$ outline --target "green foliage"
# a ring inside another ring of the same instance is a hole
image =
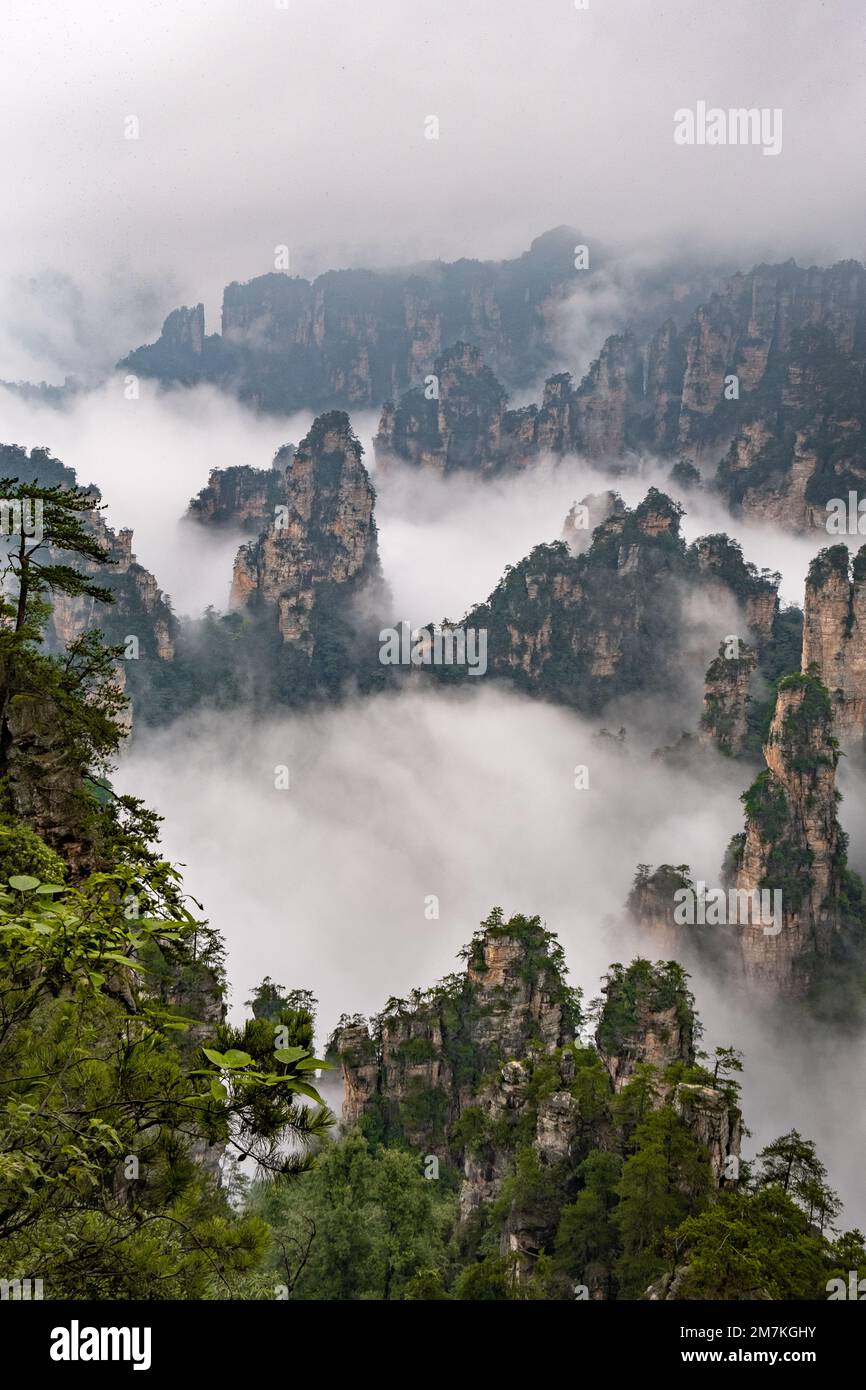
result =
[[[612,1217],[620,1238],[622,1249],[616,1264],[616,1278],[623,1297],[639,1297],[664,1267],[664,1237],[667,1229],[677,1226],[688,1216],[697,1214],[706,1203],[709,1195],[709,1157],[670,1105],[666,1105],[647,1116],[637,1130],[634,1153],[626,1161],[616,1191],[619,1200]]]
[[[826,1299],[826,1281],[831,1275],[827,1243],[811,1229],[802,1211],[780,1187],[772,1186],[755,1194],[726,1192],[702,1212],[683,1221],[668,1239],[669,1259],[687,1268],[676,1297],[683,1299],[734,1301],[760,1299]]]
[[[0,1253],[4,1268],[44,1275],[51,1297],[134,1297],[155,1278],[155,1297],[205,1297],[232,1287],[232,1278],[262,1253],[265,1235],[260,1223],[233,1217],[190,1154],[194,1137],[204,1145],[224,1142],[235,1119],[229,1106],[218,1105],[186,1071],[175,1038],[188,1027],[139,989],[138,951],[155,938],[167,953],[190,926],[184,917],[126,919],[119,902],[130,876],[97,874],[79,889],[42,883],[29,875],[14,875],[0,894]]]
[[[14,606],[7,604],[7,611],[14,616],[14,631],[38,638],[40,627],[32,622],[34,610],[41,616],[40,600],[45,592],[92,597],[108,604],[114,600],[106,586],[97,584],[82,571],[69,563],[70,558],[89,560],[104,565],[113,563],[104,547],[81,521],[101,506],[90,490],[68,484],[42,485],[7,477],[0,479],[0,498],[25,506],[40,509],[41,521],[29,538],[23,525],[16,542],[5,554],[2,572],[4,593],[7,579],[11,578],[18,588]]]
[[[801,1206],[808,1218],[810,1225],[817,1224],[821,1230],[832,1224],[842,1207],[837,1195],[827,1184],[827,1170],[818,1158],[814,1142],[803,1138],[794,1128],[764,1148],[758,1155],[755,1183],[760,1188],[776,1185]]]
[[[659,962],[654,966],[650,961],[638,958],[625,969],[619,962],[610,967],[604,990],[604,1002],[596,1036],[599,1047],[608,1056],[626,1050],[643,1014],[673,1010],[686,1049],[691,1050],[699,1029],[694,1010],[694,999],[687,986],[688,975],[676,961]]]
[[[0,816],[0,881],[6,881],[12,874],[29,874],[44,882],[64,883],[67,875],[67,868],[61,857],[44,842],[41,837],[26,825],[7,816]]]
[[[619,1201],[618,1189],[622,1176],[623,1159],[617,1154],[595,1150],[577,1169],[577,1178],[583,1185],[574,1202],[562,1208],[555,1240],[556,1267],[580,1282],[588,1265],[601,1265],[610,1270],[619,1248],[619,1231],[613,1216]],[[608,1273],[608,1295],[613,1292],[612,1275]]]
[[[420,1298],[424,1287],[434,1286],[441,1298],[447,1263],[447,1239],[456,1215],[454,1198],[424,1177],[418,1156],[398,1149],[380,1148],[374,1152],[361,1134],[355,1130],[339,1141],[325,1145],[314,1168],[289,1185],[255,1188],[249,1210],[267,1222],[273,1238],[268,1264],[275,1283],[286,1285],[291,1299],[340,1300],[368,1299],[395,1300]]]

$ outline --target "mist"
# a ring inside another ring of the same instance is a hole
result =
[[[238,532],[205,532],[193,525],[180,525],[191,498],[207,484],[210,470],[244,464],[268,469],[278,446],[299,441],[314,419],[308,411],[289,417],[261,417],[209,386],[164,391],[142,380],[139,399],[126,399],[123,376],[115,375],[97,389],[75,396],[63,408],[54,408],[0,389],[0,438],[5,443],[45,447],[76,471],[79,484],[96,484],[102,492],[107,524],[115,528],[130,527],[134,529],[134,549],[140,563],[152,572],[180,615],[198,616],[209,603],[223,611],[227,606],[234,554],[244,537]]]
[[[495,904],[509,913],[539,914],[563,944],[572,979],[591,1000],[609,963],[653,953],[652,940],[625,921],[623,907],[637,863],[688,862],[695,877],[717,884],[723,851],[744,820],[739,796],[751,776],[744,766],[718,758],[700,778],[650,758],[651,741],[623,749],[597,736],[600,722],[491,687],[454,696],[417,688],[307,715],[281,715],[255,727],[234,714],[200,716],[139,738],[122,763],[116,785],[143,798],[165,816],[164,850],[185,865],[185,884],[226,939],[235,1019],[255,985],[266,973],[285,986],[311,988],[319,1000],[319,1045],[343,1012],[377,1012],[390,995],[403,996],[461,967],[454,956]],[[864,1045],[784,1016],[695,972],[692,985],[705,1027],[704,1048],[733,1043],[745,1052],[744,1111],[752,1136],[743,1149],[747,1156],[793,1126],[814,1139],[846,1204],[845,1225],[866,1221],[866,1182],[858,1156],[866,1129],[838,1078],[861,1070]],[[273,775],[280,764],[290,768],[290,789],[276,790]],[[644,719],[664,726],[664,710],[644,700]],[[576,789],[574,768],[588,767],[589,787]],[[426,915],[435,895],[439,917]]]
[[[583,11],[570,0],[431,0],[423,6],[378,0],[375,15],[349,0],[277,4],[272,0],[151,0],[106,9],[103,0],[6,0],[1,68],[8,118],[1,165],[7,200],[0,237],[5,279],[0,302],[15,309],[0,335],[0,377],[62,379],[64,374],[111,367],[123,350],[155,337],[165,314],[180,302],[205,302],[210,332],[216,329],[223,285],[272,270],[275,244],[290,246],[293,272],[309,276],[335,266],[412,264],[425,258],[517,256],[541,231],[565,222],[580,228],[589,242],[634,254],[721,260],[830,260],[863,254],[864,186],[856,176],[866,141],[861,108],[862,5],[848,0],[817,6],[810,0],[732,0],[721,10],[684,0],[595,0]],[[783,150],[770,160],[756,147],[685,148],[673,144],[674,112],[697,102],[782,109]],[[24,333],[18,305],[32,291],[34,313]],[[431,112],[440,120],[439,140],[424,139],[424,122]],[[137,139],[125,138],[130,116],[138,120]]]
[[[249,538],[238,531],[208,530],[180,523],[191,499],[206,485],[211,469],[241,465],[268,469],[278,446],[303,439],[313,420],[312,411],[286,416],[263,416],[210,386],[165,390],[146,380],[139,381],[140,398],[126,399],[123,376],[114,373],[101,387],[82,392],[58,408],[0,388],[0,440],[28,447],[43,446],[76,471],[79,483],[100,487],[109,526],[133,528],[136,558],[154,575],[179,615],[198,616],[208,604],[225,611],[237,547]],[[798,537],[778,528],[732,517],[722,499],[705,490],[684,491],[669,481],[670,463],[648,459],[623,474],[621,462],[608,467],[573,456],[543,459],[521,473],[494,480],[460,473],[446,478],[394,462],[378,469],[372,447],[379,413],[367,410],[350,416],[376,487],[380,554],[394,614],[417,625],[444,617],[457,618],[490,595],[507,565],[519,562],[537,544],[559,540],[569,507],[588,493],[613,488],[633,507],[655,484],[684,506],[683,533],[689,542],[709,532],[726,531],[741,542],[746,560],[782,572],[782,601],[801,604],[808,562],[831,539],[819,531]]]

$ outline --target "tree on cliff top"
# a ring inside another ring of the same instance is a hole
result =
[[[22,483],[11,477],[0,480],[0,504],[4,532],[16,543],[8,550],[2,570],[4,594],[9,576],[15,580],[17,589],[13,605],[3,611],[4,620],[14,617],[14,632],[19,633],[28,621],[30,601],[39,601],[46,591],[74,596],[86,595],[107,603],[114,601],[110,591],[60,557],[68,556],[103,564],[115,564],[105,548],[83,523],[82,518],[102,508],[91,492],[78,486],[41,486],[35,483]],[[10,532],[6,532],[6,516],[10,517]],[[36,617],[38,634],[40,612],[37,607]]]

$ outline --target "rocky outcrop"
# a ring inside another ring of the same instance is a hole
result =
[[[520,688],[595,714],[610,700],[637,690],[681,688],[694,661],[687,637],[706,620],[693,612],[689,600],[696,591],[740,604],[746,629],[758,649],[772,655],[780,639],[778,575],[759,572],[744,561],[740,547],[724,535],[704,537],[687,548],[680,533],[682,510],[669,497],[652,487],[639,505],[629,510],[613,492],[589,497],[572,509],[564,528],[569,541],[538,546],[521,562],[509,569],[486,603],[472,608],[462,621],[466,628],[487,631],[487,677],[507,678]],[[455,679],[453,671],[431,668],[439,679]],[[595,515],[607,515],[590,531]]]
[[[99,487],[91,484],[86,490],[93,496],[94,510],[82,519],[105,553],[105,562],[73,557],[70,563],[114,596],[111,605],[86,595],[70,596],[59,592],[50,596],[52,611],[46,630],[46,644],[49,650],[61,650],[88,630],[100,629],[109,645],[130,646],[130,658],[172,661],[178,633],[178,624],[167,596],[162,592],[154,575],[138,563],[132,548],[133,532],[129,529],[112,530],[104,521]],[[0,468],[6,476],[46,486],[75,487],[76,472],[51,456],[47,450],[34,448],[29,453],[17,446],[0,446]],[[133,669],[125,663],[118,671],[118,684],[126,686],[126,671]],[[54,562],[67,563],[70,557],[55,553]]]
[[[232,607],[273,614],[281,640],[309,657],[314,654],[320,614],[337,601],[344,609],[367,586],[378,582],[379,570],[373,487],[362,461],[363,450],[343,412],[333,412],[318,418],[296,452],[286,478],[286,500],[259,539],[240,548],[235,562],[231,596]]]
[[[683,959],[688,953],[689,938],[675,918],[676,895],[679,890],[694,888],[687,865],[662,864],[654,869],[649,864],[640,864],[637,870],[626,904],[628,914],[645,935],[648,950],[657,958]]]
[[[851,260],[823,270],[796,266],[758,267],[747,276],[735,276],[725,292],[707,307],[704,328],[707,338],[726,357],[727,371],[738,376],[740,399],[734,405],[732,443],[719,471],[718,483],[731,503],[763,521],[775,520],[792,529],[826,528],[828,501],[864,485],[864,442],[866,423],[862,392],[866,314],[866,269]],[[720,441],[725,411],[717,411],[704,424],[705,447]],[[693,415],[687,428],[700,433]]]
[[[640,440],[636,426],[643,410],[643,361],[636,339],[630,334],[609,337],[575,394],[570,416],[572,449],[592,459],[616,459],[636,446]]]
[[[407,391],[396,407],[389,402],[384,408],[374,445],[378,461],[387,466],[388,460],[395,457],[418,467],[430,468],[444,475],[466,468],[483,474],[501,470],[515,457],[519,434],[514,422],[521,412],[506,412],[506,392],[484,362],[480,350],[461,341],[436,358],[428,385]]]
[[[611,1079],[614,1091],[619,1092],[633,1080],[638,1067],[648,1065],[656,1069],[661,1079],[672,1063],[681,1062],[689,1066],[695,1063],[694,1015],[686,987],[686,976],[674,962],[654,967],[647,961],[636,961],[628,968],[613,966],[603,986],[604,1005],[596,1034],[596,1043]]]
[[[735,275],[680,328],[668,318],[644,348],[632,333],[610,337],[578,386],[566,371],[547,380],[541,405],[496,412],[496,469],[523,467],[544,451],[619,461],[632,454],[681,455],[716,474],[715,485],[734,509],[797,530],[826,526],[828,501],[866,490],[866,410],[861,383],[866,360],[866,269],[855,262],[805,270],[791,262]],[[412,420],[419,391],[384,410],[379,446],[410,462],[441,467],[441,451],[411,448],[411,431],[399,423]],[[468,437],[458,465],[481,473],[493,471],[488,432],[478,429],[473,452]],[[471,412],[472,384],[457,382],[449,405],[452,413]]]
[[[710,1156],[711,1181],[714,1189],[734,1189],[738,1181],[730,1175],[739,1171],[738,1161],[731,1164],[730,1159],[739,1159],[743,1130],[742,1115],[738,1107],[731,1104],[724,1091],[713,1086],[681,1082],[674,1090],[673,1103],[687,1127]]]
[[[202,526],[213,528],[232,527],[259,536],[275,517],[277,506],[286,501],[286,472],[290,468],[295,452],[295,445],[287,444],[277,451],[271,469],[259,469],[246,465],[211,470],[207,484],[189,504],[185,518]]]
[[[640,866],[628,901],[628,912],[657,951],[722,972],[725,979],[738,978],[766,999],[797,1000],[808,998],[819,1013],[845,1012],[839,998],[844,980],[858,979],[866,953],[866,921],[863,886],[847,867],[847,844],[837,817],[836,769],[839,753],[829,692],[813,674],[793,674],[779,680],[771,725],[763,749],[765,768],[742,797],[746,812],[745,830],[729,844],[718,886],[692,882],[687,865]],[[851,1010],[859,1008],[857,997],[851,997]]]
[[[618,493],[608,490],[598,494],[590,494],[573,504],[564,522],[561,538],[575,556],[589,549],[595,529],[604,522],[613,514],[622,515],[626,510],[625,505]]]
[[[861,548],[852,563],[848,548],[841,544],[822,551],[812,562],[807,579],[804,612],[802,664],[804,673],[813,669],[830,693],[835,730],[840,738],[862,741],[866,732],[866,545]]]
[[[595,530],[589,550],[575,557],[563,542],[536,547],[526,559],[509,570],[487,602],[466,615],[465,626],[487,630],[488,674],[510,677],[523,690],[534,691],[590,711],[599,710],[612,696],[625,692],[637,678],[646,689],[662,681],[675,657],[674,644],[679,612],[671,602],[672,576],[686,574],[686,550],[679,533],[680,512],[670,499],[653,489],[635,510],[616,510]]]
[[[739,1153],[742,1120],[731,1093],[716,1087],[708,1073],[694,1074],[696,1024],[684,974],[675,963],[653,966],[647,960],[610,968],[594,1048],[573,1041],[580,1018],[579,997],[565,983],[562,952],[537,918],[513,917],[507,922],[496,909],[464,953],[466,972],[408,1000],[393,1000],[368,1028],[357,1018],[342,1021],[329,1045],[329,1054],[341,1061],[344,1084],[343,1125],[358,1124],[381,1141],[401,1143],[448,1166],[459,1183],[461,1221],[465,1224],[490,1203],[502,1199],[519,1161],[534,1163],[547,1178],[544,1191],[567,1201],[580,1165],[590,1152],[617,1153],[624,1140],[615,1120],[617,1102],[632,1082],[647,1086],[644,1103],[651,1108],[668,1105],[705,1151],[710,1190],[723,1186],[729,1158]],[[497,1209],[500,1254],[517,1257],[518,1278],[527,1275],[540,1251],[552,1248],[556,1219],[550,1194],[539,1204],[524,1190]],[[586,1276],[604,1297],[603,1271]]]
[[[832,707],[826,690],[814,676],[793,675],[780,681],[774,715],[764,752],[766,768],[743,797],[747,815],[745,833],[735,838],[728,855],[726,886],[748,895],[761,890],[778,893],[779,921],[764,914],[759,923],[740,921],[734,926],[746,978],[782,997],[806,994],[824,962],[832,960],[842,929],[842,894],[845,859],[838,818],[835,772],[839,753],[832,732]]]
[[[121,365],[122,369],[167,382],[212,381],[267,410],[326,409],[335,407],[378,408],[432,371],[434,360],[448,344],[463,340],[481,349],[494,370],[516,387],[535,380],[552,361],[551,322],[556,307],[575,287],[574,247],[583,240],[574,229],[561,227],[536,239],[525,254],[509,262],[428,263],[397,271],[328,270],[312,282],[282,272],[262,275],[245,284],[231,283],[224,292],[220,334],[205,335],[202,306],[169,314],[158,342],[134,350]]]
[[[53,611],[50,623],[50,644],[62,648],[86,631],[96,628],[102,631],[109,644],[126,646],[131,638],[136,638],[135,659],[149,658],[170,661],[174,656],[178,625],[168,599],[162,592],[155,577],[138,563],[132,548],[133,532],[128,529],[114,530],[106,525],[100,511],[90,515],[88,526],[106,550],[106,564],[80,560],[76,566],[114,595],[114,603],[109,607],[92,597],[57,594],[53,597]]]
[[[9,812],[39,834],[46,843],[63,857],[75,878],[83,877],[98,866],[92,821],[83,787],[84,768],[68,737],[68,731],[50,694],[34,690],[18,690],[13,693],[5,708],[4,745],[0,750],[4,790],[3,799]],[[5,664],[0,664],[0,686],[6,689],[10,674]]]
[[[745,643],[734,640],[734,644],[724,640],[720,645],[718,655],[711,664],[706,675],[700,731],[701,742],[728,756],[737,757],[744,749],[748,732],[748,706],[751,686],[757,663],[757,653]]]
[[[744,560],[741,545],[723,533],[716,533],[697,539],[690,549],[690,559],[703,587],[711,594],[732,594],[741,606],[748,630],[758,648],[762,649],[771,641],[779,612],[778,592],[782,575],[765,569],[759,573],[754,565]]]
[[[515,410],[506,409],[507,393],[476,348],[460,341],[437,358],[426,384],[407,391],[396,405],[390,401],[384,406],[375,443],[377,460],[384,466],[394,457],[415,467],[429,467],[442,474],[464,469],[482,476],[523,468],[546,451],[556,454],[575,452],[598,460],[616,457],[639,441],[631,425],[640,406],[644,370],[635,338],[627,335],[608,339],[580,387],[574,390],[569,373],[560,373],[546,382],[541,407],[532,404]]]

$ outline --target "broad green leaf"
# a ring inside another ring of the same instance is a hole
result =
[[[214,1099],[218,1101],[225,1101],[228,1097],[228,1092],[222,1082],[217,1078],[213,1078],[211,1082],[211,1093]]]
[[[288,1064],[295,1062],[299,1059],[308,1055],[307,1049],[299,1046],[288,1048],[284,1048],[276,1049],[274,1054],[277,1060],[283,1063]]]
[[[252,1056],[246,1052],[236,1049],[230,1049],[223,1055],[223,1064],[227,1069],[247,1067],[252,1063]]]
[[[17,891],[26,892],[38,888],[41,881],[28,875],[17,875],[10,878],[8,881],[10,887]]]
[[[305,1082],[291,1078],[286,1078],[285,1083],[288,1088],[312,1099],[318,1104],[323,1105],[324,1103],[321,1097],[315,1088]]]
[[[214,1064],[221,1067],[225,1065],[225,1059],[223,1054],[215,1050],[207,1048],[203,1048],[204,1055]]]

